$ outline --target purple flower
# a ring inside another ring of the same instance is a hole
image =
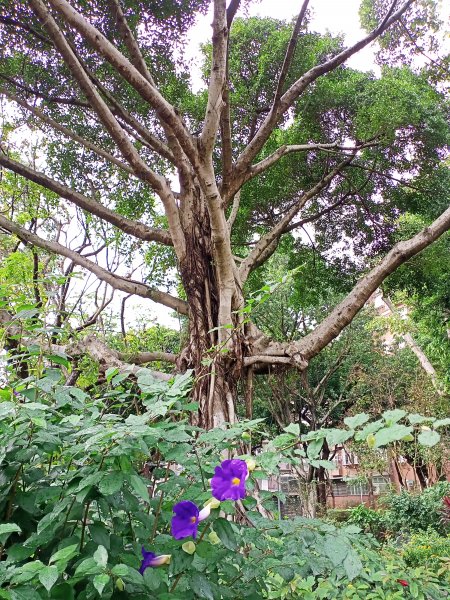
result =
[[[172,519],[171,526],[171,532],[173,537],[178,540],[186,537],[191,536],[195,539],[197,534],[197,530],[199,521],[199,509],[192,501],[182,501],[173,506],[173,511],[175,514]]]
[[[215,474],[211,481],[212,494],[218,501],[231,500],[236,500],[244,498],[246,494],[245,487],[245,482],[248,476],[248,468],[245,461],[238,459],[224,460],[221,464],[215,468]]]
[[[139,571],[143,576],[145,570],[149,567],[157,567],[170,562],[171,555],[163,555],[157,556],[151,552],[147,552],[143,546],[141,550],[143,558]]]

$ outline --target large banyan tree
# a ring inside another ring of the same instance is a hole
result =
[[[193,397],[199,404],[198,423],[209,428],[234,419],[238,383],[249,373],[290,366],[301,370],[347,326],[386,277],[450,228],[450,213],[431,192],[449,137],[445,102],[426,77],[400,65],[386,66],[380,78],[345,67],[346,61],[360,50],[419,16],[423,2],[364,3],[366,24],[372,28],[359,42],[345,48],[342,38],[310,32],[309,1],[298,2],[298,16],[290,23],[269,19],[240,17],[241,0],[104,0],[0,0],[0,93],[8,104],[6,114],[46,133],[42,141],[44,158],[31,165],[14,153],[5,135],[0,152],[0,167],[52,192],[59,200],[88,216],[91,224],[102,223],[130,248],[145,248],[165,264],[173,264],[181,284],[170,288],[154,281],[118,275],[82,252],[74,251],[51,234],[25,225],[6,209],[0,216],[0,227],[27,245],[60,255],[117,289],[164,305],[186,317],[188,336],[179,356],[146,356],[174,361],[178,371],[195,370]],[[253,324],[248,302],[249,277],[278,250],[286,236],[293,236],[308,223],[324,252],[351,240],[353,256],[369,257],[372,263],[347,296],[304,336],[289,342],[271,339]],[[199,50],[205,87],[193,92],[184,42],[197,15],[212,9],[212,39]],[[437,206],[427,228],[395,244],[391,235],[397,218],[410,201]]]

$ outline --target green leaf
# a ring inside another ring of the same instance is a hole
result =
[[[108,583],[110,579],[109,575],[105,574],[107,573],[101,573],[103,574],[96,575],[93,580],[93,584],[95,588],[101,597],[104,588]]]
[[[97,574],[101,572],[102,568],[97,562],[94,558],[90,557],[81,562],[78,566],[75,571],[75,576],[79,576],[82,577],[88,575]]]
[[[106,567],[108,560],[108,553],[105,547],[101,545],[99,545],[93,556],[93,557],[95,561],[99,566]]]
[[[328,445],[332,448],[337,445],[345,443],[349,439],[354,435],[354,430],[349,430],[351,431],[340,429],[331,429],[326,431],[326,438]]]
[[[347,557],[349,550],[349,545],[342,537],[336,536],[326,535],[324,542],[324,549],[325,553],[330,559],[334,566],[337,566],[343,564],[346,557]]]
[[[199,573],[195,573],[190,579],[190,587],[199,598],[210,600],[214,600],[213,592],[210,584],[207,578],[203,574]]]
[[[119,577],[123,577],[127,575],[129,570],[129,568],[126,564],[119,563],[114,566],[111,571],[112,573],[113,574]]]
[[[95,522],[89,525],[89,530],[91,537],[92,541],[99,545],[103,545],[108,551],[110,548],[110,534],[108,530],[103,523],[99,522]]]
[[[395,410],[390,410],[383,412],[382,416],[385,420],[388,423],[392,424],[397,422],[401,419],[407,414],[406,411],[399,409],[393,409]]]
[[[66,367],[67,369],[70,365],[70,362],[65,354],[55,354],[57,353],[53,354],[47,355],[47,359],[48,359],[56,364],[62,365]]]
[[[324,438],[320,438],[320,439],[313,440],[308,443],[307,450],[307,457],[311,459],[317,459],[323,446]]]
[[[0,524],[0,535],[6,534],[10,534],[16,532],[21,532],[21,529],[17,524],[13,523],[3,523],[5,524]]]
[[[129,480],[132,488],[138,496],[140,496],[145,502],[149,502],[149,493],[146,485],[141,477],[137,475],[132,475]]]
[[[383,420],[379,419],[379,420],[369,423],[362,429],[355,433],[355,441],[361,441],[366,439],[368,435],[372,434],[379,430],[379,429],[385,425]]]
[[[31,587],[27,587],[23,586],[24,587],[18,587],[10,590],[11,596],[11,600],[42,600],[41,596],[35,589]]]
[[[354,416],[344,418],[344,422],[350,429],[354,429],[361,426],[362,425],[368,421],[370,417],[368,414],[364,413],[360,413]]]
[[[50,598],[53,600],[74,600],[75,597],[73,588],[67,583],[61,583],[53,587]]]
[[[59,550],[50,557],[49,563],[63,562],[67,562],[78,554],[78,550],[79,544],[73,544],[75,545],[70,545],[63,548]]]
[[[421,432],[418,436],[418,441],[421,445],[429,447],[435,446],[439,442],[441,438],[440,434],[438,432],[430,430],[426,430]]]
[[[444,418],[442,419],[436,420],[433,424],[433,428],[436,429],[440,427],[446,426],[450,425],[450,418]]]
[[[109,367],[105,372],[105,377],[108,383],[119,371],[120,370],[116,367]]]
[[[41,583],[45,588],[48,593],[54,585],[58,579],[59,575],[57,567],[54,564],[49,566],[45,566],[41,571],[40,569],[38,577]]]
[[[360,574],[363,568],[362,562],[357,554],[350,548],[349,551],[343,562],[343,566],[346,572],[348,579],[351,581]]]
[[[416,413],[415,413],[408,415],[408,417],[407,417],[409,421],[412,425],[419,424],[425,422],[431,421],[434,419],[427,417],[426,417]]]
[[[237,546],[237,542],[234,530],[230,522],[223,518],[219,518],[214,521],[214,530],[219,537],[223,545],[230,550],[235,550]]]
[[[300,425],[296,423],[290,423],[290,424],[282,430],[286,432],[287,433],[289,433],[295,436],[299,436],[300,434]]]
[[[409,434],[413,431],[413,427],[395,424],[391,426],[380,430],[375,434],[375,441],[376,439],[375,447],[383,446],[396,441],[402,440],[405,436]]]
[[[122,487],[125,478],[122,472],[113,472],[105,475],[101,480],[98,485],[99,490],[102,495],[107,496],[111,495],[119,491]]]

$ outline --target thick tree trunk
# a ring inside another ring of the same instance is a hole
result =
[[[233,343],[225,348],[218,333],[219,309],[221,298],[213,257],[209,216],[204,204],[201,192],[197,189],[190,198],[191,204],[183,213],[183,226],[186,243],[186,257],[180,265],[180,272],[189,307],[188,341],[180,356],[177,367],[182,371],[193,368],[195,380],[192,398],[199,406],[196,424],[207,429],[223,426],[224,422],[234,422],[238,379],[241,361],[236,360],[242,353],[239,333],[234,329],[227,330]]]

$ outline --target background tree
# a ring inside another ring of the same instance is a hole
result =
[[[186,342],[176,361],[178,370],[193,368],[197,379],[192,395],[199,405],[198,423],[208,428],[235,419],[236,384],[250,368],[296,367],[300,371],[348,325],[372,293],[389,274],[444,233],[450,226],[449,208],[413,237],[400,242],[380,258],[391,245],[395,222],[411,188],[427,192],[425,180],[438,169],[448,142],[447,106],[439,92],[423,77],[404,67],[387,69],[380,79],[345,68],[344,61],[390,29],[403,16],[414,19],[415,0],[395,1],[373,20],[373,30],[358,43],[345,49],[342,40],[309,31],[306,0],[292,24],[264,19],[236,20],[240,1],[214,0],[212,44],[203,49],[208,90],[192,94],[186,65],[181,61],[183,40],[196,14],[205,11],[209,3],[201,0],[162,5],[150,13],[138,2],[113,0],[101,10],[96,3],[70,3],[65,0],[1,1],[1,94],[17,108],[13,118],[44,130],[47,149],[39,162],[31,165],[16,159],[11,141],[2,140],[0,166],[54,193],[72,214],[81,210],[84,231],[130,259],[131,274],[140,255],[148,260],[138,276],[112,270],[81,248],[73,249],[49,232],[33,230],[11,216],[0,215],[0,226],[27,244],[61,256],[117,290],[156,301],[188,317]],[[317,245],[351,278],[368,270],[326,318],[300,339],[280,340],[264,334],[247,315],[248,278],[276,251],[285,236],[313,222]],[[98,340],[80,340],[76,350],[100,354]],[[122,356],[101,346],[103,363],[122,364]],[[352,248],[344,262],[335,251],[342,243]]]

